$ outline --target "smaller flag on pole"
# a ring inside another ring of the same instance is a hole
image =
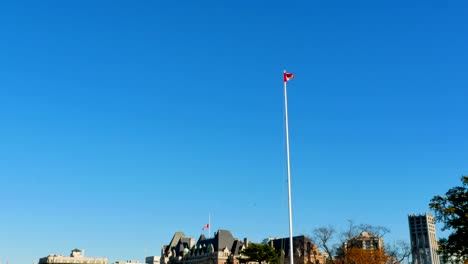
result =
[[[286,82],[293,79],[294,78],[294,74],[292,73],[287,73],[285,70],[284,73],[284,82]]]
[[[205,225],[202,229],[203,230],[208,229],[210,227],[209,223]]]

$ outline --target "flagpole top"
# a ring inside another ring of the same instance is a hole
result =
[[[285,73],[286,73],[286,70],[282,71]]]

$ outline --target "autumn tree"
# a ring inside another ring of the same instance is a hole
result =
[[[345,263],[350,264],[386,264],[389,259],[389,257],[384,253],[386,252],[382,249],[373,249],[373,250],[357,248],[351,248],[346,250],[345,257]]]
[[[240,252],[241,257],[238,258],[241,263],[252,262],[258,262],[259,264],[266,263],[279,263],[279,254],[275,250],[275,249],[267,244],[259,244],[251,243]]]
[[[454,187],[448,190],[445,196],[436,196],[431,199],[429,206],[435,213],[435,220],[443,223],[442,230],[446,230],[451,231],[451,234],[446,238],[439,239],[439,248],[444,258],[449,258],[453,261],[456,261],[468,263],[468,183],[468,176],[461,176],[462,186]]]
[[[357,264],[362,263],[368,263],[363,261],[374,261],[369,263],[381,263],[388,262],[391,260],[403,260],[407,258],[409,254],[409,247],[407,243],[403,241],[392,244],[391,251],[387,254],[385,249],[381,248],[383,246],[379,246],[379,249],[368,249],[354,248],[349,242],[358,237],[365,231],[373,236],[382,237],[391,231],[384,226],[365,224],[355,224],[353,220],[348,220],[348,224],[342,232],[338,233],[334,227],[330,226],[325,226],[313,229],[310,239],[327,255],[327,263],[341,264],[344,263],[353,263]],[[345,247],[345,243],[349,243],[346,249]]]

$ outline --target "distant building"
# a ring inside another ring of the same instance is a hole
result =
[[[409,229],[410,233],[411,245],[411,249],[413,264],[440,264],[439,256],[437,252],[438,246],[436,237],[436,233],[434,219],[431,214],[425,213],[427,214],[415,215],[408,215]]]
[[[148,264],[160,264],[160,258],[162,257],[158,256],[149,256],[145,258],[145,263]]]
[[[344,250],[352,248],[356,248],[368,250],[379,250],[383,249],[383,241],[382,237],[373,235],[371,233],[367,232],[361,232],[360,235],[349,240],[344,244]]]
[[[44,257],[39,260],[39,264],[53,263],[56,264],[73,264],[71,263],[80,264],[107,264],[109,259],[105,258],[86,258],[82,252],[78,249],[73,249],[69,257],[61,255],[53,254],[46,257]]]
[[[325,264],[325,257],[322,252],[320,252],[318,248],[311,240],[304,236],[297,236],[293,238],[293,260],[295,264]],[[290,256],[289,252],[290,238],[288,237],[286,238],[269,238],[264,240],[264,243],[266,243],[273,247],[280,252],[280,264],[286,264],[290,262]]]
[[[244,247],[244,243],[241,241],[233,237],[230,231],[226,230],[218,230],[213,238],[207,238],[203,235],[201,235],[196,243],[195,243],[193,238],[187,237],[181,232],[176,232],[169,244],[162,247],[160,263],[163,264],[239,264],[239,253]]]
[[[117,261],[113,264],[145,264],[143,263],[142,263],[137,260],[128,260],[126,261]]]

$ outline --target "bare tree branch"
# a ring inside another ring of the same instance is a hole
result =
[[[331,226],[325,227],[326,226],[322,227],[316,228],[312,231],[312,241],[321,249],[328,255],[329,262],[334,263],[333,259],[334,251],[333,243],[335,234],[336,234],[336,230]]]
[[[347,222],[348,222],[348,226],[346,230],[341,233],[341,242],[344,243],[359,235],[360,231],[359,226],[356,225],[353,220],[348,219]]]
[[[409,244],[405,241],[401,240],[399,240],[395,242],[387,245],[385,250],[387,254],[388,255],[393,258],[393,262],[395,263],[397,262],[401,263],[404,259],[409,258],[409,257],[411,253]]]

